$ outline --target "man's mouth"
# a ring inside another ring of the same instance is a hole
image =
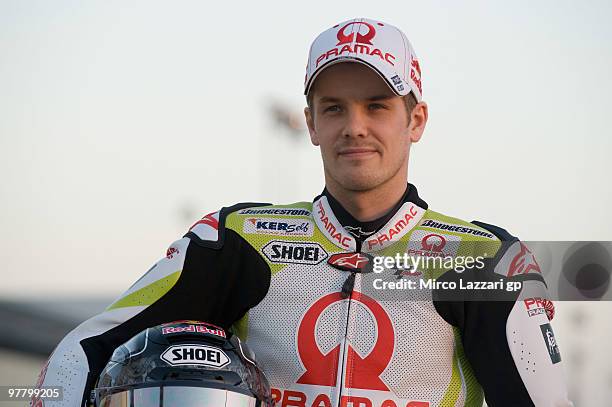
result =
[[[377,149],[370,147],[345,147],[347,148],[341,148],[338,152],[339,157],[355,158],[361,158],[370,156],[377,153]]]

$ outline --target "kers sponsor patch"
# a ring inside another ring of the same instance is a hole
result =
[[[467,234],[479,237],[483,237],[491,239],[497,239],[494,235],[486,231],[474,228],[472,228],[460,225],[445,223],[440,221],[429,219],[425,219],[420,226],[453,232]]]
[[[238,211],[238,214],[243,215],[272,215],[295,216],[300,216],[311,217],[311,211],[301,208],[249,208]]]
[[[295,242],[279,241],[275,240],[270,242],[261,249],[267,259],[274,263],[285,263],[304,264],[315,265],[321,262],[327,258],[328,254],[320,244],[312,242]]]
[[[547,322],[546,324],[539,325],[550,357],[553,364],[559,363],[561,360],[560,351],[553,332],[551,325]]]
[[[179,345],[173,345],[166,349],[159,357],[170,365],[199,365],[215,367],[219,368],[225,366],[230,363],[230,359],[224,351],[218,348],[199,344],[183,344]]]
[[[261,234],[285,236],[313,236],[313,223],[309,221],[297,219],[286,219],[264,218],[245,218],[243,229],[245,233],[252,234]]]

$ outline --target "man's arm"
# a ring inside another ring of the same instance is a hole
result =
[[[533,256],[522,243],[502,229],[475,221],[478,226],[487,228],[502,240],[502,247],[493,259],[488,259],[486,268],[461,277],[480,281],[487,280],[494,282],[502,279],[505,287],[508,282],[521,282],[521,289],[513,293],[495,294],[497,298],[481,298],[477,301],[436,302],[436,308],[449,323],[459,328],[465,354],[479,383],[483,388],[487,404],[491,407],[517,406],[558,407],[574,405],[568,400],[566,379],[560,353],[552,330],[551,321],[554,315],[554,307],[548,296],[545,281]],[[453,272],[443,276],[452,280],[460,276]]]
[[[235,232],[224,228],[224,220],[227,213],[244,206],[240,205],[207,215],[192,227],[185,237],[173,243],[165,256],[103,312],[82,323],[65,337],[53,352],[41,375],[39,386],[63,386],[64,398],[62,402],[45,401],[45,406],[82,406],[87,400],[99,373],[107,362],[115,348],[148,327],[175,320],[203,320],[227,329],[249,309],[262,300],[268,290],[270,279],[270,270],[259,254]]]

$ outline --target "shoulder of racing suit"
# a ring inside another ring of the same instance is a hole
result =
[[[254,208],[272,206],[268,203],[254,203],[238,203],[229,207],[223,207],[218,211],[207,214],[194,224],[184,236],[193,241],[200,246],[215,249],[220,249],[224,244],[226,232],[226,220],[229,215],[235,212],[241,212],[247,209],[255,210]]]
[[[447,216],[428,209],[419,223],[418,228],[446,235],[457,236],[463,242],[473,243],[460,255],[468,253],[485,257],[486,263],[485,271],[494,272],[493,277],[511,278],[521,280],[528,280],[532,279],[539,280],[545,285],[545,281],[535,258],[524,243],[505,229],[497,226],[479,221],[468,222],[460,219]]]
[[[296,227],[293,223],[300,222],[310,227],[310,234],[314,225],[310,220],[312,213],[312,202],[298,202],[293,204],[276,205],[265,203],[239,203],[208,214],[194,224],[184,236],[199,246],[217,250],[221,249],[228,238],[232,239],[241,238],[252,247],[255,235],[282,235],[284,231],[291,230]]]
[[[571,405],[566,393],[565,379],[558,347],[550,323],[554,315],[554,306],[548,295],[546,284],[537,261],[524,243],[501,227],[478,221],[468,222],[428,211],[420,223],[420,227],[452,234],[468,235],[480,240],[487,239],[497,242],[496,249],[488,255],[481,270],[470,270],[460,273],[449,270],[437,279],[443,281],[500,281],[503,285],[520,283],[522,288],[494,298],[486,298],[487,295],[458,299],[434,300],[434,305],[442,318],[459,330],[464,353],[469,361],[475,377],[483,388],[488,405],[493,406]],[[477,249],[481,254],[484,249]]]
[[[478,221],[469,222],[442,214],[438,212],[428,209],[421,220],[419,226],[445,231],[454,232],[458,234],[473,237],[479,237],[496,240],[505,241],[516,240],[517,238],[513,236],[503,228],[482,222]]]

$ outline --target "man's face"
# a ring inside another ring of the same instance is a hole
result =
[[[371,190],[390,181],[394,181],[398,184],[406,182],[408,158],[411,141],[417,141],[423,129],[415,136],[413,122],[409,127],[409,119],[403,99],[393,93],[383,80],[371,69],[359,63],[339,63],[324,70],[317,78],[312,89],[312,113],[307,108],[305,112],[312,143],[320,147],[327,184],[332,183],[336,186],[348,191],[366,191]]]

